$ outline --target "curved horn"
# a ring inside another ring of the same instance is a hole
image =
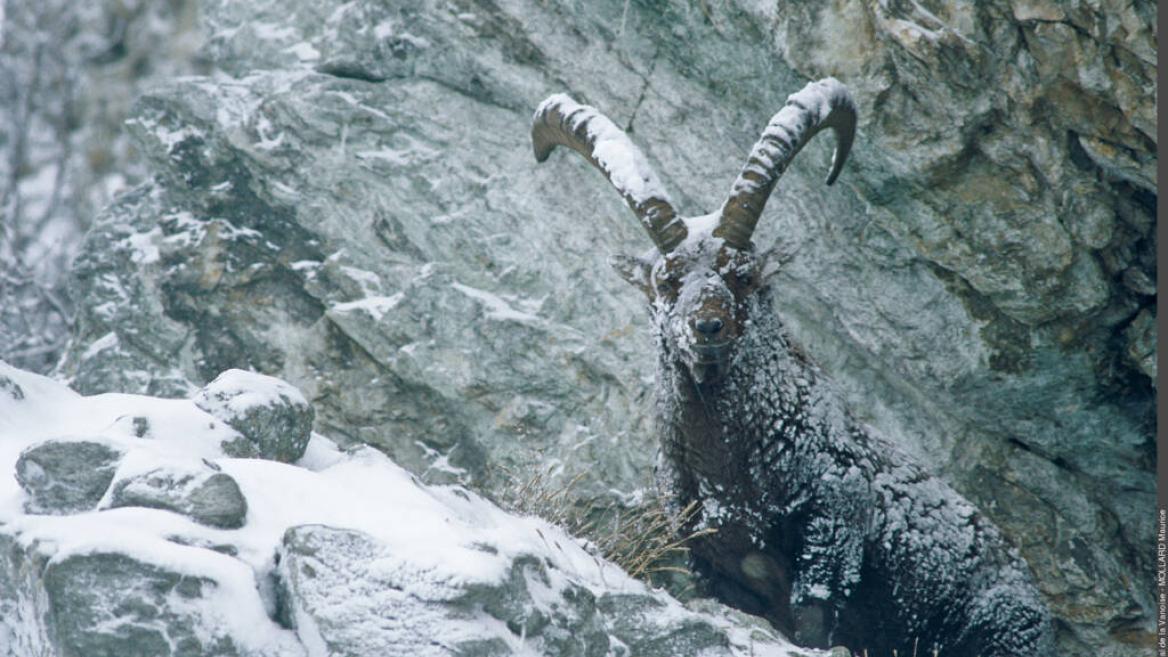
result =
[[[833,128],[837,143],[826,184],[831,185],[839,174],[849,154],[855,135],[857,116],[855,105],[846,87],[833,77],[806,84],[802,90],[789,96],[785,106],[774,115],[752,150],[745,166],[734,183],[722,210],[720,222],[713,234],[740,250],[748,248],[757,222],[776,183],[797,153],[822,129]]]
[[[564,94],[556,94],[543,101],[537,109],[532,119],[532,140],[537,162],[545,161],[555,146],[564,146],[578,152],[604,173],[639,219],[660,251],[667,254],[684,240],[687,233],[683,222],[677,217],[671,201],[644,156],[623,131],[593,107],[579,104]]]

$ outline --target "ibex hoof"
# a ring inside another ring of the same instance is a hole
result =
[[[851,651],[845,647],[841,646],[836,646],[830,649],[830,657],[853,657]]]

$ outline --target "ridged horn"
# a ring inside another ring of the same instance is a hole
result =
[[[721,212],[720,223],[713,233],[738,249],[748,249],[758,220],[776,183],[798,152],[822,129],[832,128],[836,136],[836,147],[826,184],[831,185],[837,178],[848,156],[855,136],[857,117],[855,105],[846,87],[833,77],[806,84],[802,90],[789,96],[784,107],[774,115],[753,148],[745,166],[735,181]]]
[[[538,162],[544,162],[556,146],[563,146],[578,152],[605,175],[636,215],[661,253],[668,253],[684,240],[687,233],[664,189],[642,152],[632,142],[624,131],[593,107],[579,104],[565,94],[556,94],[543,101],[533,116],[531,133],[535,157]]]

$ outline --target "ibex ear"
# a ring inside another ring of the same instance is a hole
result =
[[[650,275],[652,264],[638,257],[623,255],[614,255],[609,257],[609,263],[625,281],[640,289],[645,295],[652,297],[652,290],[650,284]]]

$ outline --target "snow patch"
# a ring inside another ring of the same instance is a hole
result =
[[[297,37],[297,32],[293,27],[287,26],[282,26],[271,23],[254,22],[249,24],[254,35],[261,40],[269,40],[282,41]]]
[[[156,263],[160,258],[160,252],[156,242],[162,237],[161,227],[155,226],[151,230],[141,233],[133,233],[125,239],[131,250],[131,261],[143,265]]]
[[[331,307],[332,312],[347,313],[359,311],[366,313],[376,321],[381,321],[386,314],[398,306],[404,298],[404,293],[399,292],[389,296],[373,296],[350,302],[340,303]]]
[[[307,42],[301,42],[287,48],[283,51],[294,55],[302,62],[306,62],[315,61],[320,59],[320,52],[311,44]]]
[[[542,319],[530,312],[516,309],[506,300],[499,296],[487,291],[472,287],[456,282],[452,282],[451,286],[464,295],[478,302],[486,308],[486,314],[487,318],[498,321],[513,321],[526,324],[542,324]],[[527,301],[529,305],[533,302]]]
[[[118,336],[112,331],[105,334],[90,344],[83,353],[81,359],[84,361],[89,360],[101,352],[110,349],[118,347]]]
[[[245,415],[250,408],[271,406],[275,404],[290,402],[297,405],[307,406],[308,402],[297,388],[277,378],[239,369],[225,370],[204,389],[208,394],[199,397],[217,411],[224,411],[230,416]]]

